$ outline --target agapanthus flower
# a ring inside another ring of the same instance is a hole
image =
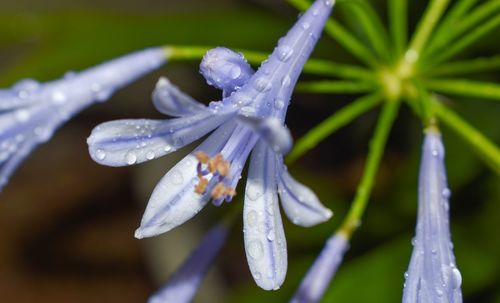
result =
[[[148,303],[166,303],[170,302],[183,303],[191,302],[204,277],[213,261],[218,254],[225,242],[228,234],[228,228],[225,224],[221,223],[212,228],[203,238],[198,246],[172,276],[163,288],[162,288],[149,298]]]
[[[172,229],[193,217],[211,200],[216,206],[232,199],[248,156],[252,153],[244,205],[244,237],[248,263],[254,279],[259,286],[267,290],[279,288],[285,277],[287,266],[286,242],[278,204],[278,189],[286,215],[296,224],[310,226],[331,218],[332,212],[324,207],[312,191],[292,178],[283,163],[283,156],[291,147],[291,137],[284,123],[287,108],[296,82],[320,35],[333,6],[333,1],[317,0],[299,19],[286,36],[281,39],[273,52],[254,74],[243,56],[227,49],[219,48],[209,51],[201,63],[201,71],[208,83],[223,90],[223,99],[205,106],[183,93],[166,79],[160,80],[153,94],[154,103],[160,112],[179,118],[164,120],[122,120],[105,123],[96,127],[88,139],[90,154],[99,163],[112,166],[130,165],[150,160],[171,152],[190,143],[215,130],[202,144],[171,169],[160,181],[153,192],[139,228],[136,232],[137,238],[154,236]]]
[[[328,239],[325,246],[318,257],[305,276],[290,302],[291,303],[315,303],[320,301],[343,259],[345,253],[349,247],[349,243],[348,236],[342,232],[338,232]]]
[[[445,152],[441,139],[441,135],[435,130],[429,130],[425,138],[420,170],[419,183],[418,216],[417,220],[416,235],[412,242],[414,247],[408,270],[405,274],[406,278],[403,297],[403,303],[424,302],[435,303],[439,302],[456,303],[462,302],[461,285],[462,277],[456,266],[451,239],[449,223],[449,205],[450,191],[447,185],[445,166],[444,162]]]
[[[7,183],[9,178],[15,170],[36,146],[50,139],[57,128],[76,114],[96,102],[106,101],[115,91],[130,83],[147,73],[161,66],[166,60],[165,51],[161,48],[153,48],[133,53],[78,73],[67,73],[62,79],[45,83],[40,83],[30,79],[20,81],[10,89],[0,90],[0,189]]]

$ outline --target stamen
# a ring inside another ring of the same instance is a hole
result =
[[[201,151],[197,151],[199,152],[196,152],[195,156],[199,162],[203,164],[207,164],[209,160],[209,157],[205,152]]]
[[[226,188],[223,182],[219,182],[213,189],[211,193],[212,198],[217,200],[222,198],[225,196]]]
[[[195,155],[199,162],[197,166],[197,174],[200,182],[195,187],[195,192],[199,194],[203,194],[205,193],[209,183],[208,179],[204,177],[209,174],[213,174],[218,179],[215,179],[218,183],[214,186],[210,194],[215,201],[220,201],[221,204],[225,200],[230,202],[237,192],[232,188],[226,186],[224,182],[225,178],[230,174],[230,162],[224,159],[223,155],[220,153],[211,158],[203,151],[198,151]]]
[[[200,181],[199,182],[195,187],[195,192],[199,194],[203,194],[204,193],[209,182],[206,178],[200,177]]]

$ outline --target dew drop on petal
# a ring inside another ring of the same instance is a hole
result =
[[[275,234],[271,231],[270,231],[267,236],[267,239],[272,242],[273,241],[275,240]]]
[[[290,59],[294,52],[292,48],[287,45],[281,45],[283,46],[279,46],[277,52],[278,50],[278,57],[280,61],[286,62]]]
[[[20,122],[27,122],[25,121],[29,120],[30,116],[29,112],[26,110],[23,109],[21,110],[16,111],[15,115],[16,119]]]
[[[462,277],[460,272],[457,268],[453,268],[452,270],[452,274],[451,285],[453,289],[459,289],[462,283]]]
[[[136,163],[137,161],[137,156],[133,153],[130,152],[126,154],[125,159],[126,157],[126,162],[128,165],[132,165]]]
[[[258,240],[254,240],[249,243],[248,248],[247,246],[249,256],[253,258],[254,259],[258,259],[262,257],[263,255],[263,247],[262,243]]]
[[[96,150],[96,151],[95,155],[98,160],[104,160],[106,156],[106,154],[103,150],[100,149]]]
[[[246,217],[246,222],[249,227],[255,226],[257,224],[258,218],[258,213],[256,211],[252,210],[253,211],[249,211]]]
[[[148,151],[146,154],[146,158],[149,160],[151,160],[155,158],[155,153],[152,151]]]
[[[257,91],[261,92],[265,92],[270,90],[272,87],[271,83],[270,83],[269,79],[268,79],[264,77],[259,77],[261,78],[256,79],[254,83],[254,87]]]
[[[172,173],[170,181],[174,185],[180,185],[184,182],[184,178],[181,172],[177,170],[176,170]]]
[[[282,79],[282,83],[281,81],[282,87],[284,87],[285,88],[290,86],[291,84],[291,77],[289,75],[285,75]]]

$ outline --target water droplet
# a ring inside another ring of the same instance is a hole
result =
[[[443,188],[442,195],[444,199],[449,199],[451,196],[451,192],[449,188],[445,188],[444,190]]]
[[[248,249],[248,255],[254,259],[258,259],[262,257],[263,255],[263,247],[262,243],[258,240],[254,240],[250,242],[247,249]]]
[[[172,147],[169,145],[165,145],[164,149],[165,153],[166,151],[167,153],[172,151]]]
[[[257,91],[261,92],[265,92],[270,90],[272,87],[272,85],[268,79],[264,77],[259,77],[261,78],[256,79],[254,83],[254,87]]]
[[[175,170],[174,172],[173,170],[170,180],[173,185],[180,185],[184,182],[184,178],[181,172],[177,170]]]
[[[271,231],[270,231],[267,236],[267,239],[272,242],[273,241],[275,240],[275,234]]]
[[[435,157],[439,156],[439,154],[438,150],[432,150],[432,155]]]
[[[104,160],[106,156],[106,154],[103,150],[100,149],[96,150],[96,151],[95,155],[98,160]]]
[[[24,122],[28,121],[30,117],[30,113],[26,110],[23,109],[21,110],[16,111],[15,115],[16,119],[20,122]]]
[[[259,280],[263,277],[262,276],[260,272],[257,272],[253,273],[253,277],[255,280]]]
[[[239,66],[235,66],[231,68],[230,73],[230,77],[233,79],[238,79],[241,75],[242,71],[241,73],[241,68]]]
[[[63,92],[59,91],[56,91],[52,93],[52,99],[55,104],[62,104],[66,102],[67,98],[65,94]]]
[[[333,6],[333,2],[329,0],[325,0],[324,2],[325,6],[332,7]]]
[[[130,152],[126,154],[125,158],[126,162],[128,165],[132,165],[136,163],[137,161],[137,156],[133,153]]]
[[[453,289],[459,289],[462,283],[462,277],[460,272],[457,268],[453,268],[452,271],[452,277],[451,281],[452,283],[451,285]]]
[[[291,82],[291,80],[290,76],[286,75],[282,78],[282,83],[281,81],[282,87],[284,87],[285,88],[290,86]]]
[[[248,187],[246,191],[246,194],[249,199],[254,201],[261,197],[263,194],[260,187],[256,184],[251,183]]]
[[[149,160],[151,160],[155,158],[155,153],[152,151],[148,151],[146,154],[146,158]]]
[[[294,52],[292,48],[287,45],[283,45],[278,47],[277,52],[278,57],[280,61],[286,62],[290,59]]]
[[[302,29],[306,30],[310,28],[310,24],[307,22],[305,22],[301,24]]]
[[[284,108],[285,104],[285,102],[281,99],[276,99],[275,102],[275,108],[278,110],[280,110]]]
[[[258,221],[258,213],[256,211],[252,210],[253,211],[249,211],[246,217],[246,221],[247,225],[251,227],[256,225]]]

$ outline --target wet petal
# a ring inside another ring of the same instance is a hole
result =
[[[208,51],[205,55],[200,65],[200,71],[207,81],[208,84],[224,91],[224,95],[228,96],[246,83],[254,72],[242,54],[223,47],[218,47]]]
[[[225,121],[230,118],[233,113],[230,111],[221,112],[215,115],[211,110],[194,116],[180,118],[167,120],[120,120],[103,123],[95,128],[87,141],[90,154],[95,161],[101,164],[112,166],[122,166],[131,165],[144,162],[164,155],[174,151],[202,137]]]
[[[295,180],[289,173],[285,165],[283,163],[282,156],[276,156],[279,157],[278,164],[278,187],[282,206],[287,216],[294,224],[306,227],[309,227],[329,220],[333,215],[332,211],[324,207],[312,190]]]
[[[244,239],[247,258],[250,270],[257,285],[266,290],[278,290],[285,278],[287,269],[287,256],[286,241],[280,214],[276,189],[275,155],[263,142],[259,142],[253,151],[246,188],[244,206]]]
[[[305,276],[290,302],[291,303],[316,303],[320,301],[329,285],[339,266],[348,248],[348,238],[342,233],[336,233],[335,235],[328,239],[325,246],[318,257]]]
[[[160,78],[152,95],[153,103],[158,111],[164,114],[176,117],[188,116],[198,114],[207,111],[207,107],[201,103],[200,103],[181,91],[166,78]]]
[[[173,275],[162,289],[149,298],[148,303],[165,303],[169,302],[184,303],[191,302],[195,295],[206,273],[225,242],[228,234],[228,227],[222,224],[219,224],[211,229],[204,237],[198,246],[181,266]]]
[[[261,139],[263,139],[275,153],[285,154],[292,148],[293,140],[289,130],[287,127],[283,126],[280,120],[276,118],[269,118],[261,119],[253,117],[239,116],[240,121],[251,128],[260,135]]]
[[[441,135],[430,129],[425,138],[420,169],[419,186],[418,213],[416,235],[412,242],[414,247],[408,271],[405,275],[406,279],[403,297],[403,303],[423,302],[450,302],[457,303],[462,302],[461,284],[462,278],[460,273],[456,266],[449,224],[449,205],[450,191],[447,186],[446,173],[444,162],[444,148],[441,141]]]
[[[220,151],[226,143],[230,136],[234,127],[234,123],[225,123],[206,139],[199,147],[173,167],[159,182],[155,188],[149,201],[146,210],[142,219],[140,228],[136,232],[136,238],[152,237],[168,231],[187,221],[194,216],[204,207],[211,197],[209,191],[204,194],[197,194],[195,191],[195,186],[198,182],[197,169],[198,162],[195,156],[197,151],[202,151],[210,155],[214,155]],[[206,177],[210,180],[211,176]]]
[[[27,138],[29,139],[24,139],[24,141],[18,144],[15,149],[15,152],[1,151],[0,158],[1,156],[0,173],[0,191],[8,182],[8,181],[17,168],[37,145],[38,143],[35,139],[31,138]]]

